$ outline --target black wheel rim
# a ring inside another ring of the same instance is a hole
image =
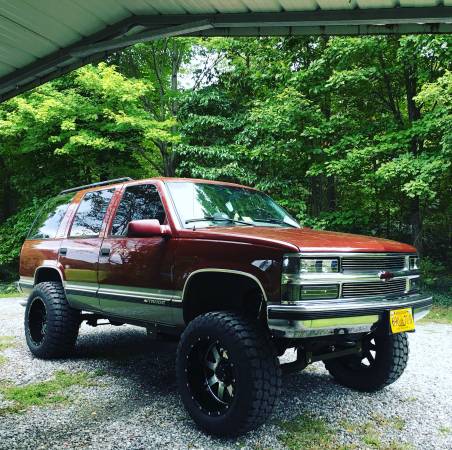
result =
[[[198,338],[198,341],[190,346],[190,351],[187,357],[187,384],[193,399],[200,409],[208,415],[218,416],[224,414],[231,406],[235,400],[236,388],[236,374],[234,365],[229,350],[217,340],[213,340],[209,337],[204,338]]]
[[[372,369],[375,367],[377,359],[377,341],[375,337],[370,335],[363,338],[362,343],[362,352],[358,355],[354,355],[347,358],[347,365],[350,369],[358,371],[364,371]]]
[[[35,345],[40,345],[43,341],[46,335],[47,331],[47,313],[45,305],[41,298],[37,297],[32,300],[29,311],[28,318],[28,324],[29,332],[31,339]]]

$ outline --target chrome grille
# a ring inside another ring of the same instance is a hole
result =
[[[344,283],[342,286],[342,297],[347,298],[362,297],[382,295],[394,295],[398,294],[402,295],[405,293],[406,283],[406,279],[398,279],[396,280],[392,280],[385,282],[381,281],[369,282]]]
[[[384,270],[391,270],[389,271],[401,270],[405,268],[405,256],[358,256],[348,257],[344,256],[341,261],[343,273],[364,272],[376,272]]]

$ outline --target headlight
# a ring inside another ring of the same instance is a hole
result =
[[[418,270],[420,266],[419,265],[419,257],[417,256],[410,256],[409,259],[409,269],[412,270]]]
[[[336,258],[308,258],[290,257],[286,257],[283,261],[283,272],[287,274],[308,273],[337,273],[339,270],[339,260]]]
[[[317,272],[318,273],[337,273],[339,265],[338,259],[312,259],[302,258],[300,266],[300,272],[303,273]]]

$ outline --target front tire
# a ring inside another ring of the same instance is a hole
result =
[[[228,312],[211,312],[195,318],[188,326],[182,336],[177,350],[176,369],[179,388],[184,405],[195,422],[202,428],[212,434],[224,436],[235,436],[256,428],[266,420],[273,410],[279,394],[281,383],[281,372],[273,345],[262,327],[257,323],[244,318],[237,314]]]
[[[44,282],[36,285],[29,297],[27,303],[24,322],[26,342],[31,352],[36,356],[43,359],[48,359],[64,357],[70,354],[74,347],[78,334],[80,323],[80,312],[70,307],[67,301],[63,287],[59,282]]]
[[[330,360],[324,362],[325,367],[337,382],[347,387],[361,391],[370,392],[375,392],[393,383],[401,376],[407,365],[409,351],[408,340],[406,333],[400,333],[391,335],[381,336],[367,335],[362,342],[362,354],[358,355],[352,355]]]

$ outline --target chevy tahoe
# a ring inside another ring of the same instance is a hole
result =
[[[179,337],[176,361],[176,372],[182,401],[194,421],[210,433],[227,436],[237,435],[259,426],[271,413],[277,401],[283,371],[297,371],[316,361],[321,361],[337,383],[362,391],[376,391],[396,381],[406,367],[408,355],[407,332],[414,331],[415,321],[427,314],[432,304],[432,298],[420,292],[419,258],[413,246],[385,239],[326,231],[316,231],[302,226],[268,196],[252,188],[230,183],[191,179],[158,178],[136,181],[126,178],[65,190],[45,204],[33,224],[21,251],[19,287],[28,295],[25,313],[25,337],[30,350],[38,358],[55,358],[67,356],[74,349],[81,322],[95,325],[101,320],[117,325],[130,324]],[[294,362],[280,365],[278,357],[290,348],[297,350]]]

